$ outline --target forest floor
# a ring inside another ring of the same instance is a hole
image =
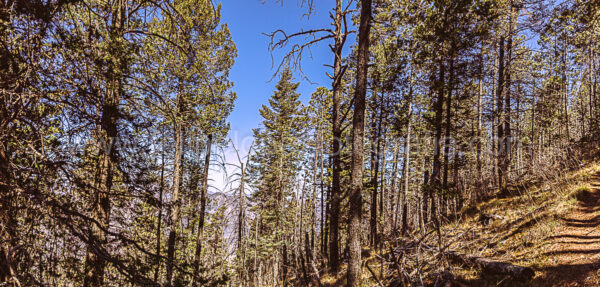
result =
[[[434,247],[429,251],[424,248],[415,248],[412,253],[401,245],[393,248],[406,250],[401,263],[403,269],[412,275],[420,274],[425,286],[434,286],[435,276],[445,270],[455,276],[451,286],[600,286],[600,163],[584,163],[579,169],[569,172],[555,172],[546,176],[539,182],[515,187],[512,193],[498,196],[462,210],[456,219],[447,219],[441,230],[443,235],[441,240],[431,232],[424,235],[417,231],[399,242],[413,242],[422,239],[423,245]],[[445,259],[440,260],[437,245],[454,252],[532,268],[536,275],[528,282],[519,282],[507,276],[490,276],[478,269],[453,263]],[[381,274],[382,258],[390,258],[387,245],[384,250],[376,250],[365,257],[364,266],[369,265],[371,270],[363,268],[363,286],[402,286],[390,282],[397,279],[397,273]],[[323,274],[323,286],[344,286],[345,265],[337,275]],[[492,216],[488,223],[481,220],[483,214]]]
[[[536,278],[538,283],[546,285],[571,286],[600,286],[600,227],[600,174],[593,174],[589,183],[589,188],[581,188],[576,195],[577,201],[577,206],[560,219],[562,224],[554,230],[553,235],[544,240],[549,244],[549,250],[545,252],[550,256],[553,264],[539,268],[540,276]]]
[[[447,228],[454,228],[454,234],[468,233],[454,249],[466,254],[471,254],[495,260],[509,262],[517,265],[531,267],[535,272],[535,276],[530,282],[516,282],[508,278],[486,276],[477,270],[454,266],[449,266],[452,273],[458,275],[458,285],[477,286],[600,286],[600,166],[596,164],[591,165],[558,178],[550,179],[539,187],[533,187],[512,197],[492,199],[479,205],[476,212],[462,223]],[[489,225],[483,226],[478,220],[477,213],[493,214],[497,217]]]

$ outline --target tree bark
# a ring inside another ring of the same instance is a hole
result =
[[[182,124],[180,119],[175,119],[175,149],[173,173],[171,208],[171,214],[170,212],[171,222],[170,229],[168,238],[168,242],[166,271],[166,286],[171,286],[173,276],[175,256],[175,249],[177,233],[177,227],[179,224],[179,220],[181,204],[179,196],[179,192],[181,173],[181,163],[183,151],[182,132]],[[178,94],[177,98],[178,114],[181,114],[182,96]]]
[[[511,119],[512,113],[511,109],[512,91],[511,89],[512,85],[512,61],[514,20],[514,8],[511,3],[510,12],[510,18],[508,35],[507,46],[507,53],[505,69],[506,81],[505,93],[504,116],[505,117],[504,122],[505,127],[504,130],[504,149],[505,151],[503,160],[504,180],[504,185],[503,190],[505,190],[508,182],[508,174],[511,163],[512,149],[512,140]]]
[[[435,115],[434,122],[435,132],[433,156],[433,161],[431,177],[429,181],[430,188],[428,188],[426,196],[428,199],[423,200],[431,200],[431,203],[429,212],[434,219],[436,212],[436,204],[433,191],[441,186],[440,177],[442,163],[440,159],[441,149],[441,141],[443,125],[442,126],[445,86],[445,62],[442,56],[439,60],[439,77],[436,83],[436,86],[438,94],[434,107]],[[428,221],[427,210],[424,218]]]
[[[403,188],[402,193],[402,225],[401,234],[406,235],[408,228],[408,207],[407,196],[409,188],[409,181],[410,159],[411,142],[412,128],[412,108],[413,86],[412,71],[411,73],[411,83],[409,88],[408,105],[408,116],[406,130],[406,136],[404,146],[404,152],[402,174],[403,183],[402,188]]]
[[[372,9],[372,5],[371,0],[363,0],[361,3],[361,8],[359,24],[356,84],[354,99],[354,109],[352,125],[352,131],[353,135],[352,142],[351,183],[349,196],[350,206],[349,212],[348,235],[349,256],[347,278],[347,285],[351,287],[358,287],[361,283],[361,225],[363,177],[364,142],[365,108],[365,103],[367,87],[368,66],[369,54],[369,37],[371,25]]]
[[[496,93],[496,109],[498,121],[497,128],[498,159],[498,165],[497,169],[498,173],[498,185],[501,190],[506,189],[505,180],[506,171],[504,167],[506,152],[504,148],[504,140],[505,136],[504,131],[504,126],[505,118],[503,106],[504,102],[503,96],[504,82],[505,78],[504,71],[505,73],[504,64],[504,36],[500,36],[499,44],[498,63],[498,79]]]
[[[159,202],[158,207],[159,209],[157,221],[156,238],[157,236],[156,249],[156,253],[157,257],[154,275],[154,282],[158,284],[158,276],[160,269],[161,262],[160,258],[161,246],[161,233],[162,235],[161,228],[162,222],[163,202],[164,180],[165,158],[165,151],[164,147],[165,143],[162,141],[161,162],[160,182],[159,193]]]
[[[206,207],[208,182],[208,174],[210,165],[211,149],[213,137],[212,134],[208,134],[207,138],[207,142],[205,158],[202,177],[202,187],[200,205],[200,210],[198,226],[198,231],[196,237],[196,245],[194,261],[194,274],[192,284],[194,286],[197,284],[202,246],[203,230],[204,232],[205,221]]]
[[[400,151],[399,144],[394,144],[393,151],[391,180],[390,189],[391,192],[390,197],[390,213],[393,218],[390,221],[390,228],[391,232],[395,237],[396,232],[398,216],[400,195],[400,188],[398,188],[397,183],[398,170]]]
[[[448,93],[446,99],[446,121],[445,126],[444,149],[444,159],[443,165],[444,165],[442,182],[442,186],[445,192],[448,187],[449,162],[449,158],[451,139],[451,127],[452,117],[451,110],[452,98],[454,75],[454,57],[452,56],[450,60],[449,68],[449,82]],[[444,198],[448,195],[444,194]]]
[[[480,200],[482,196],[483,179],[482,172],[482,97],[484,92],[483,81],[484,56],[483,51],[483,42],[482,44],[479,59],[480,61],[478,85],[477,108],[477,128],[476,151],[477,173],[477,180],[476,201]]]
[[[247,272],[245,270],[246,258],[246,251],[244,247],[244,243],[245,209],[245,199],[246,199],[244,187],[245,187],[245,178],[246,166],[240,162],[240,168],[241,172],[239,194],[239,200],[238,223],[237,234],[238,236],[237,241],[237,245],[238,257],[239,255],[239,251],[242,250],[242,262],[240,270],[240,280],[245,281]],[[303,206],[301,206],[300,231],[302,231],[302,224],[303,220],[302,215]],[[304,203],[303,197],[301,203]],[[304,195],[304,187],[302,191]]]
[[[342,95],[342,80],[344,72],[342,68],[342,50],[346,37],[342,30],[343,12],[343,0],[336,0],[335,17],[334,26],[335,24],[335,32],[333,52],[334,52],[334,76],[332,88],[332,147],[332,174],[329,233],[329,265],[333,273],[337,273],[340,267],[339,252],[339,220],[340,198],[341,191],[340,184],[341,162],[341,154],[340,143],[342,134],[340,108],[340,104]]]
[[[370,246],[373,247],[377,246],[378,241],[377,226],[377,215],[378,207],[377,209],[378,191],[379,157],[380,143],[380,127],[381,123],[377,120],[380,120],[378,113],[381,113],[380,107],[381,103],[379,101],[374,91],[373,93],[374,101],[371,122],[372,120],[371,129],[371,177],[370,186],[372,190],[370,212]]]

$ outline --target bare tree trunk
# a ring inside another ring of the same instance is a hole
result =
[[[402,174],[403,181],[402,192],[402,205],[403,203],[402,212],[402,225],[401,234],[405,235],[408,229],[408,223],[407,219],[408,215],[408,205],[407,196],[409,188],[410,151],[411,147],[410,143],[411,139],[411,129],[412,125],[411,122],[411,118],[412,112],[409,111],[409,115],[408,119],[406,139],[404,145],[404,160]],[[412,98],[409,103],[409,109],[412,109]]]
[[[494,58],[493,65],[494,69],[494,73],[493,78],[491,102],[492,110],[492,131],[491,133],[492,137],[491,141],[492,149],[492,174],[491,176],[493,185],[496,186],[498,177],[498,149],[499,145],[498,141],[498,135],[499,117],[501,112],[497,110],[497,106],[495,103],[497,100],[498,91],[499,87],[498,83],[499,75],[499,70],[498,51],[496,48],[497,43],[496,41],[493,42]]]
[[[501,190],[504,190],[506,188],[505,181],[506,172],[505,165],[506,150],[504,148],[503,144],[505,136],[504,132],[504,128],[505,116],[503,107],[504,101],[503,97],[504,81],[505,80],[504,75],[504,36],[500,36],[499,46],[498,65],[498,80],[497,85],[496,96],[497,106],[496,111],[498,114],[497,137],[498,151],[498,185]]]
[[[164,142],[162,142],[161,161],[160,183],[159,192],[159,203],[158,205],[159,209],[157,221],[156,238],[157,236],[156,247],[156,253],[157,257],[154,275],[154,282],[158,284],[158,275],[160,271],[161,262],[160,258],[161,248],[161,225],[162,221],[163,203],[164,180],[165,158],[165,153]]]
[[[370,246],[374,247],[378,244],[377,223],[377,206],[379,162],[380,136],[379,132],[381,123],[378,123],[379,116],[376,115],[381,112],[380,108],[381,104],[378,99],[374,90],[373,93],[374,101],[373,105],[371,131],[372,135],[371,144],[371,177],[370,186],[372,189],[370,212]],[[383,98],[382,94],[381,98]]]
[[[336,0],[335,20],[334,22],[335,30],[334,45],[333,49],[334,55],[334,73],[332,99],[332,150],[332,179],[331,192],[329,234],[329,265],[333,273],[338,273],[340,265],[339,254],[339,215],[341,187],[340,189],[341,156],[340,144],[342,132],[341,125],[340,105],[342,94],[342,87],[341,85],[344,72],[342,65],[342,49],[346,39],[346,35],[342,30],[342,26],[345,15],[343,15],[343,0]]]
[[[314,199],[317,192],[317,184],[318,168],[319,152],[319,148],[321,147],[318,147],[320,134],[316,134],[318,135],[315,135],[315,149],[314,153],[313,172],[313,186],[312,191],[313,197]],[[321,222],[321,238],[323,238],[323,233],[322,235],[323,227],[323,192],[321,189],[321,214],[320,218]],[[313,218],[316,218],[316,206],[313,205],[313,210],[312,214]],[[312,234],[313,238],[315,233],[314,231],[310,234]],[[320,122],[318,128],[320,133]],[[319,110],[319,112],[319,118],[321,115]]]
[[[179,192],[181,173],[181,163],[183,151],[182,130],[182,124],[180,120],[176,120],[174,132],[175,134],[175,149],[173,173],[172,191],[171,200],[171,223],[168,240],[166,278],[165,286],[171,286],[173,276],[175,256],[175,249],[177,233],[177,228],[179,224],[181,203],[179,196]],[[178,113],[181,113],[182,99],[181,92],[177,97],[177,101]]]
[[[394,144],[393,152],[391,180],[390,189],[390,208],[389,208],[392,218],[390,221],[391,226],[389,227],[392,233],[395,237],[397,224],[398,216],[398,211],[400,194],[400,190],[397,185],[397,181],[399,160],[400,149],[399,148],[399,144]]]
[[[380,212],[379,215],[379,222],[381,225],[380,231],[383,238],[387,233],[385,222],[386,222],[386,218],[385,198],[387,194],[386,191],[386,181],[385,177],[386,173],[386,159],[385,155],[387,147],[387,143],[386,132],[381,130],[383,128],[380,128],[380,133],[382,137],[382,143],[379,150],[379,156],[381,163],[380,181],[381,188],[380,186],[379,207]],[[380,237],[378,241],[380,248],[383,241]],[[383,119],[380,120],[383,122]]]
[[[435,115],[434,122],[435,132],[433,156],[433,161],[431,177],[429,184],[435,188],[439,188],[441,184],[440,180],[441,166],[442,164],[440,159],[441,147],[442,126],[445,86],[445,62],[442,56],[439,60],[439,77],[436,86],[438,94],[436,101],[434,105]],[[436,209],[435,199],[432,188],[427,189],[427,200],[431,200],[430,211],[431,216],[435,219]],[[425,219],[429,218],[426,214]]]
[[[196,235],[196,247],[194,259],[194,273],[192,282],[192,286],[195,286],[198,279],[198,275],[199,269],[201,252],[202,248],[202,241],[205,222],[206,204],[206,200],[208,184],[208,174],[210,165],[211,149],[213,136],[210,133],[207,137],[206,151],[202,179],[202,186],[200,206],[200,210],[198,226],[198,231]]]
[[[589,126],[592,127],[596,127],[594,119],[595,113],[594,109],[596,101],[595,88],[595,84],[594,80],[595,78],[594,74],[595,68],[593,62],[593,50],[594,49],[590,48],[589,52],[589,56],[588,60],[589,64],[588,70],[589,68],[588,76],[589,74],[589,90],[590,88],[589,97],[589,106],[590,121]]]
[[[451,56],[450,60],[449,69],[449,85],[446,100],[446,116],[444,144],[443,174],[442,183],[442,188],[447,191],[448,185],[449,163],[449,158],[451,139],[451,127],[452,117],[451,110],[452,98],[454,75],[454,56]],[[446,213],[447,203],[443,206],[444,207],[440,206],[444,212],[444,216]],[[444,191],[443,198],[447,199],[447,195]]]
[[[413,86],[414,82],[413,73],[411,69],[410,84],[408,98],[408,110],[406,130],[406,134],[404,146],[404,150],[402,174],[403,183],[402,188],[402,225],[401,234],[404,235],[406,234],[408,227],[408,223],[407,219],[408,215],[408,207],[407,196],[409,188],[409,181],[410,159],[411,144],[412,128],[412,114],[413,92]]]
[[[531,140],[531,144],[532,148],[531,149],[530,168],[533,167],[534,162],[536,154],[536,145],[537,147],[535,133],[536,109],[536,92],[533,93],[532,101],[532,105],[531,134],[530,133]],[[533,85],[534,91],[536,91],[537,87],[535,79],[534,80]]]
[[[243,243],[244,243],[245,204],[246,197],[245,194],[245,177],[246,167],[242,162],[240,165],[241,175],[239,193],[239,197],[238,202],[239,200],[238,222],[237,235],[238,233],[237,247],[238,251],[243,249],[242,264],[241,263],[242,268],[240,268],[242,274],[240,274],[240,279],[245,282],[245,276],[246,272],[244,271],[245,261],[245,253],[246,251]],[[300,221],[302,225],[302,217]],[[304,192],[304,188],[302,191]],[[302,206],[301,211],[302,213]]]
[[[512,93],[511,89],[512,81],[512,54],[514,23],[515,19],[514,14],[514,7],[511,1],[510,14],[509,27],[507,45],[506,72],[505,70],[506,81],[505,94],[504,101],[505,99],[504,110],[504,126],[503,145],[502,167],[503,181],[501,187],[502,190],[506,190],[507,186],[508,177],[511,161],[512,142],[511,127],[511,103]]]
[[[511,163],[512,151],[512,134],[511,121],[512,113],[511,109],[512,91],[512,61],[514,20],[514,9],[511,3],[510,13],[509,32],[507,44],[507,48],[506,69],[505,73],[506,77],[505,98],[505,102],[504,106],[505,110],[504,114],[505,118],[504,122],[505,126],[504,133],[505,133],[504,142],[505,155],[504,159],[503,167],[505,175],[505,180],[504,184],[506,189],[508,179],[508,175]]]
[[[482,111],[482,98],[484,90],[483,83],[483,70],[484,66],[483,43],[482,44],[481,49],[479,57],[480,61],[479,78],[479,86],[477,100],[477,137],[476,141],[477,180],[476,200],[478,201],[481,199],[483,175],[482,177]]]
[[[569,105],[568,85],[567,70],[567,42],[566,35],[563,35],[564,39],[563,44],[563,62],[562,73],[563,95],[563,102],[564,108],[563,113],[564,111],[565,126],[567,141],[570,141],[571,135],[570,137],[568,109]]]
[[[354,111],[352,125],[352,150],[351,173],[351,185],[349,195],[350,207],[349,212],[348,235],[349,256],[347,278],[347,285],[351,287],[358,287],[361,283],[361,228],[363,176],[365,109],[365,103],[367,87],[368,66],[369,54],[369,37],[371,25],[372,9],[372,5],[371,0],[360,1],[361,5],[361,11],[359,23],[357,67],[356,78],[356,85],[354,99]]]

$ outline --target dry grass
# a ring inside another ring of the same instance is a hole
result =
[[[596,277],[582,279],[574,275],[583,274],[580,268],[591,268],[591,263],[586,263],[581,266],[574,264],[564,264],[565,256],[561,255],[557,256],[557,243],[553,238],[563,235],[568,224],[564,219],[572,215],[576,216],[583,194],[588,194],[599,187],[591,186],[600,172],[600,165],[589,163],[579,170],[557,176],[547,178],[542,184],[521,190],[515,196],[503,198],[494,198],[463,210],[457,219],[447,223],[442,227],[442,242],[433,232],[426,236],[423,243],[434,248],[414,248],[404,253],[401,261],[402,269],[408,280],[417,281],[422,280],[425,284],[434,282],[435,278],[432,274],[448,271],[458,278],[456,283],[468,286],[600,286],[593,283]],[[480,271],[466,267],[454,265],[439,256],[438,246],[442,246],[447,250],[494,259],[532,268],[537,272],[532,282],[513,282],[510,278],[492,277],[483,277]],[[382,251],[374,251],[363,257],[363,286],[389,285],[395,277],[390,261],[389,245]],[[323,286],[345,286],[346,265],[342,265],[341,270],[338,274],[324,274],[321,279]],[[482,213],[496,215],[494,219],[485,226],[479,221]],[[407,242],[414,242],[422,238],[422,234],[415,234],[408,238],[403,238]],[[600,221],[600,210],[584,216],[592,216]],[[385,275],[381,276],[382,258],[389,259],[383,266]],[[365,263],[371,267],[372,273],[366,268]],[[555,274],[564,274],[560,279]],[[567,278],[575,276],[572,282]],[[600,232],[597,241],[600,245]],[[569,285],[575,282],[580,285]]]
[[[541,186],[532,188],[523,192],[518,196],[503,199],[495,198],[478,205],[477,209],[481,212],[499,216],[488,225],[484,226],[479,222],[477,214],[463,217],[458,225],[450,224],[443,228],[448,240],[466,230],[470,230],[470,236],[463,236],[461,240],[454,239],[456,243],[449,248],[467,254],[472,254],[530,267],[537,271],[533,282],[521,283],[525,286],[547,286],[552,283],[548,272],[561,272],[551,268],[557,264],[557,254],[561,254],[553,239],[566,229],[567,223],[564,218],[575,213],[583,194],[588,194],[594,189],[591,185],[592,177],[600,172],[600,165],[590,165],[582,169],[568,174],[563,177],[547,181]],[[514,286],[519,284],[503,278],[481,278],[479,272],[475,270],[451,266],[452,272],[462,278],[463,282],[471,286]],[[595,209],[593,216],[597,216]]]

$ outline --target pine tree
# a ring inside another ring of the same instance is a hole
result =
[[[249,172],[253,180],[254,192],[251,199],[254,204],[252,209],[259,228],[258,232],[259,242],[254,251],[259,253],[260,260],[276,266],[276,272],[281,266],[281,258],[292,226],[294,201],[292,193],[298,173],[302,148],[300,138],[303,132],[304,119],[302,105],[299,99],[299,95],[296,91],[300,83],[292,83],[292,72],[287,68],[282,74],[275,91],[269,101],[269,106],[263,105],[259,112],[263,118],[262,127],[254,130],[255,150]]]

